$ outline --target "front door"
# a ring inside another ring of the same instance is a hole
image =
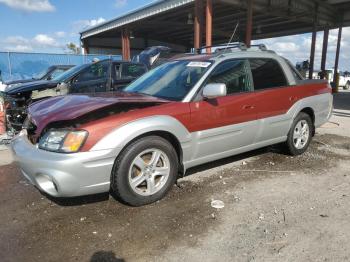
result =
[[[256,109],[249,63],[246,59],[224,61],[216,67],[205,82],[204,86],[211,83],[225,83],[228,91],[226,96],[213,99],[208,99],[200,98],[195,102],[191,102],[191,131],[194,132],[195,136],[198,141],[198,145],[192,158],[196,159],[208,156],[225,156],[228,152],[236,151],[252,144],[254,140],[257,125],[256,122]]]
[[[72,81],[69,88],[69,93],[88,93],[107,92],[110,81],[110,76],[109,71],[110,65],[110,61],[104,61],[98,62],[93,64],[87,68],[75,77]]]

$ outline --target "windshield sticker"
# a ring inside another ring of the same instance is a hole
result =
[[[191,62],[186,66],[189,67],[199,67],[208,68],[206,67],[210,66],[211,63],[209,62],[200,62],[196,61],[198,62]]]

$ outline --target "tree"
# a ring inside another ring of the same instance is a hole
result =
[[[79,47],[75,44],[71,42],[67,44],[66,47],[70,53],[77,54],[81,54],[81,48]]]

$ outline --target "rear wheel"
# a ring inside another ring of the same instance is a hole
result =
[[[150,136],[139,139],[128,146],[117,159],[112,172],[111,181],[111,188],[117,198],[130,205],[135,206],[139,206],[152,203],[164,197],[174,184],[178,173],[178,159],[176,151],[168,141],[158,136]]]
[[[297,116],[294,120],[290,130],[288,134],[288,137],[285,145],[286,145],[287,152],[291,155],[299,155],[305,152],[307,149],[311,141],[313,132],[313,126],[311,118],[308,114],[302,112],[297,115]]]
[[[348,81],[347,81],[344,87],[345,90],[349,90],[350,86],[350,82]]]

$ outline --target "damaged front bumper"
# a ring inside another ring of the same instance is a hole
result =
[[[25,129],[20,134],[13,139],[11,143],[11,147],[14,157],[15,162],[20,168],[24,176],[35,186],[40,190],[54,197],[71,197],[108,192],[110,187],[110,178],[114,162],[116,157],[116,150],[104,150],[67,154],[55,153],[42,150],[28,140]]]

